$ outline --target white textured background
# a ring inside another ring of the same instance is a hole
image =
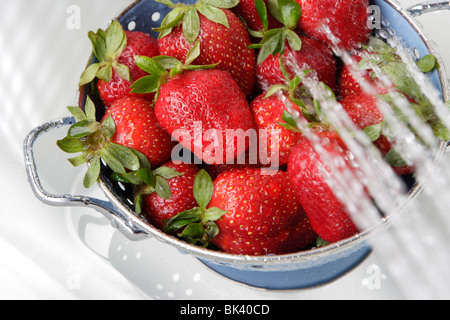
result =
[[[152,240],[141,243],[130,243],[114,231],[97,215],[84,210],[61,209],[45,206],[34,198],[27,182],[23,164],[22,142],[25,136],[31,129],[45,122],[67,116],[66,106],[77,104],[76,89],[79,77],[91,52],[91,45],[87,35],[88,31],[102,28],[132,2],[128,0],[0,0],[0,252],[0,299],[184,299],[188,298],[229,299],[307,299],[334,298],[379,299],[400,297],[387,275],[384,275],[379,288],[367,287],[368,267],[378,264],[371,257],[350,274],[328,286],[311,290],[277,293],[252,290],[223,279],[203,267],[196,261]],[[425,29],[439,45],[446,64],[450,69],[450,44],[448,34],[450,17],[450,12],[430,14],[420,19]],[[53,187],[81,192],[77,187],[77,175],[65,164],[47,169],[55,172],[56,182],[49,182]],[[42,151],[51,157],[55,147],[50,142]],[[403,0],[401,5],[408,7],[418,2]]]

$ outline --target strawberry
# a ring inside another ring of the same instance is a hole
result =
[[[96,33],[90,32],[89,35],[93,45],[95,55],[99,62],[91,64],[84,72],[80,80],[80,86],[84,85],[93,81],[95,77],[99,78],[97,85],[100,97],[106,107],[110,107],[115,101],[123,98],[136,95],[130,93],[131,89],[131,83],[145,75],[143,71],[134,64],[134,55],[142,55],[152,57],[159,54],[159,50],[157,40],[147,33],[136,31],[124,31],[119,22],[113,21],[106,31],[100,30]]]
[[[148,158],[144,154],[137,150],[124,145],[113,142],[113,138],[116,134],[116,129],[121,130],[120,115],[118,111],[119,126],[118,127],[109,113],[101,122],[97,122],[96,117],[96,108],[92,100],[88,97],[83,111],[80,107],[68,107],[76,121],[69,129],[66,137],[56,142],[61,150],[68,153],[80,153],[82,154],[68,160],[75,168],[84,164],[88,164],[88,169],[85,175],[83,182],[84,187],[89,188],[93,186],[99,178],[102,166],[102,163],[109,168],[111,178],[122,183],[130,184],[132,187],[144,190],[149,193],[156,191],[158,195],[164,198],[170,198],[170,190],[168,190],[166,180],[179,175],[179,173],[171,171],[156,169],[159,171],[153,171]],[[140,211],[140,205],[137,201],[135,204],[137,214]],[[123,114],[125,118],[127,114]]]
[[[257,6],[255,4],[255,0],[240,0],[236,7],[232,8],[233,12],[244,20],[248,28],[255,31],[261,31],[264,27],[263,22],[262,22],[257,10]],[[274,18],[269,12],[267,15],[268,29],[279,28],[281,27],[281,23]],[[267,0],[262,0],[267,6]]]
[[[256,59],[254,50],[247,47],[251,45],[250,37],[244,24],[233,12],[227,9],[234,7],[238,1],[214,1],[214,6],[206,2],[200,1],[194,5],[180,7],[167,1],[163,2],[170,5],[173,9],[162,22],[161,27],[156,30],[161,32],[158,41],[159,48],[161,55],[171,56],[186,63],[186,56],[196,41],[200,41],[200,54],[195,61],[195,64],[203,65],[218,64],[217,68],[229,72],[247,96],[252,94],[256,84],[255,69]]]
[[[263,150],[259,149],[259,160],[265,164],[269,164],[273,157],[277,156],[276,163],[277,166],[282,166],[287,163],[289,156],[290,149],[295,145],[296,145],[301,136],[301,133],[290,130],[280,125],[283,114],[286,110],[285,102],[276,95],[274,94],[267,97],[267,93],[263,93],[254,99],[250,104],[254,118],[255,125],[257,130],[264,130],[265,140],[267,139],[267,141],[262,141]],[[287,93],[283,92],[282,94],[286,100],[290,100]],[[277,131],[278,135],[272,135]],[[259,146],[261,149],[261,141]]]
[[[154,108],[149,100],[142,98],[129,97],[117,101],[107,110],[103,121],[111,115],[116,125],[116,130],[114,135],[111,140],[113,143],[120,144],[139,151],[149,158],[152,167],[157,167],[170,159],[172,150],[177,142],[171,140],[171,136],[159,125],[156,117]]]
[[[352,67],[348,65],[345,65],[342,70],[340,76],[339,80],[340,96],[344,98],[350,95],[361,92],[363,90],[358,80],[354,76],[352,71]],[[362,79],[368,83],[374,83],[374,79],[371,78],[371,72],[368,70],[360,70]],[[356,55],[352,57],[358,64],[362,60],[361,56]]]
[[[171,192],[171,196],[170,199],[163,198],[154,192],[143,196],[143,214],[153,225],[162,230],[166,225],[165,221],[172,218],[182,212],[194,208],[197,204],[193,194],[194,180],[199,171],[196,165],[169,161],[155,171],[155,174],[161,173],[169,168],[171,168],[182,175],[174,177],[169,176],[167,181]]]
[[[228,153],[234,160],[239,154],[238,145],[234,143],[234,137],[228,138],[228,131],[236,132],[241,129],[243,133],[254,128],[252,116],[246,98],[233,79],[227,72],[220,70],[199,70],[195,71],[189,71],[174,77],[161,87],[160,95],[155,105],[155,113],[161,126],[173,136],[179,134],[178,141],[207,163],[226,163]],[[198,140],[196,133],[201,133],[204,142]],[[245,152],[249,146],[247,141],[245,146],[241,152]],[[223,155],[219,154],[222,149]],[[201,144],[200,149],[197,143]]]
[[[331,50],[320,42],[314,39],[301,36],[301,50],[293,50],[288,42],[285,46],[285,50],[282,56],[289,77],[292,78],[301,71],[314,70],[318,80],[323,82],[335,92],[337,89],[337,63]],[[257,79],[260,86],[266,90],[272,86],[278,84],[283,84],[287,82],[280,66],[280,54],[270,55],[261,63],[257,67]]]
[[[133,84],[134,89],[144,93],[156,91],[155,113],[159,123],[168,133],[184,147],[188,149],[200,159],[209,164],[220,164],[232,161],[242,154],[248,149],[249,141],[244,136],[249,129],[254,129],[253,118],[245,95],[235,81],[228,72],[216,69],[206,69],[201,65],[187,65],[172,57],[163,57],[155,59],[144,57],[137,57],[137,64],[151,74]],[[199,52],[199,41],[188,54],[188,61],[194,61]],[[164,69],[163,64],[171,69],[170,73]]]
[[[360,48],[361,44],[367,44],[371,31],[368,26],[369,16],[369,0],[295,0],[301,5],[302,13],[299,23],[300,32],[317,39],[332,47],[337,45],[345,50],[350,51]],[[329,36],[328,32],[338,39],[339,43],[333,43]],[[328,27],[329,31],[323,27]]]
[[[222,173],[214,182],[214,191],[209,207],[217,207],[228,212],[215,222],[220,230],[217,236],[211,240],[218,248],[225,252],[234,254],[255,255],[280,254],[296,252],[303,249],[314,241],[317,236],[311,228],[309,222],[290,185],[289,178],[286,172],[280,171],[267,175],[262,174],[260,169],[238,169]]]
[[[302,138],[298,144],[291,149],[288,165],[288,172],[292,186],[298,199],[305,211],[315,232],[324,240],[331,243],[350,237],[359,232],[347,213],[344,206],[327,183],[323,174],[332,174],[330,170],[322,161],[307,138]],[[321,142],[322,147],[329,152],[330,156],[338,159],[335,163],[343,168],[352,168],[350,162],[351,157],[348,153],[347,148],[337,134],[329,131],[324,131],[317,134]]]

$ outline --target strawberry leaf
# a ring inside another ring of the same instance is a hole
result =
[[[127,66],[117,62],[127,45],[127,39],[126,34],[119,22],[114,19],[106,31],[100,29],[95,33],[91,31],[88,34],[92,44],[94,54],[99,62],[98,63],[94,63],[87,67],[81,76],[79,85],[82,86],[93,81],[96,77],[108,83],[112,78],[114,69],[120,77],[127,81],[131,80],[130,72]]]
[[[395,168],[397,167],[397,168],[406,166],[407,164],[402,158],[395,150],[394,148],[391,148],[387,153],[385,156],[385,160],[386,160],[388,164]]]
[[[192,7],[189,7],[183,19],[182,25],[183,33],[187,41],[191,44],[193,44],[197,38],[200,32],[200,19],[196,9],[194,6],[190,6]]]
[[[88,98],[85,105],[85,113],[87,120],[91,121],[92,122],[96,122],[96,109],[95,105],[91,99],[89,98]]]
[[[178,235],[190,243],[194,244],[199,243],[204,246],[207,247],[212,239],[218,235],[219,229],[215,222],[228,212],[215,207],[206,209],[207,206],[211,200],[214,187],[212,180],[208,173],[203,168],[196,176],[194,183],[194,196],[199,206],[195,208],[182,212],[172,218],[165,221],[165,226],[164,231],[170,233],[181,231]]]
[[[79,153],[84,151],[85,150],[85,146],[83,142],[79,139],[70,137],[71,136],[68,136],[63,139],[57,141],[57,146],[63,151],[67,153]]]
[[[155,192],[162,198],[165,199],[170,199],[171,197],[171,192],[170,187],[168,183],[164,178],[160,176],[156,176]]]
[[[114,155],[110,150],[109,148],[102,148],[99,152],[99,154],[101,158],[111,170],[120,174],[125,175],[126,171],[123,165]]]
[[[363,45],[362,48],[370,51],[375,53],[394,54],[395,54],[395,50],[382,40],[376,37],[370,37],[369,43],[367,46]]]
[[[214,186],[211,178],[206,170],[202,169],[196,176],[194,183],[194,197],[202,210],[205,210],[210,201],[212,197]]]
[[[115,133],[115,129],[116,130],[114,121],[111,116],[110,114],[109,116],[105,118],[105,119],[102,123],[102,132],[106,139],[107,140],[111,140],[113,137]]]
[[[89,66],[86,69],[82,74],[79,82],[79,86],[82,86],[91,82],[95,79],[99,70],[101,66],[101,64],[99,63],[94,63]]]
[[[176,6],[176,4],[169,0],[155,0],[155,2],[156,2],[167,5],[168,6],[172,8]]]
[[[258,54],[258,59],[257,63],[259,64],[261,63],[269,57],[270,54],[275,55],[277,51],[278,48],[279,50],[279,45],[281,42],[281,34],[282,34],[281,30],[273,29],[272,30],[274,31],[270,31],[266,33],[266,35],[274,33],[266,40],[267,37],[263,38],[262,43],[260,44],[262,44],[259,55]]]
[[[172,32],[173,27],[177,26],[179,23],[183,18],[186,13],[187,9],[187,7],[176,7],[166,15],[166,16],[161,23],[161,26],[158,28],[153,28],[153,30],[160,33],[158,37],[158,39],[160,39],[169,34]]]
[[[172,179],[176,177],[183,176],[183,174],[179,172],[172,168],[163,166],[158,168],[153,171],[154,175],[160,176],[165,179],[168,180]]]
[[[201,221],[202,216],[202,212],[200,208],[193,208],[193,209],[182,212],[172,218],[165,221],[165,226],[164,231],[168,233],[172,233],[192,223],[195,223]]]
[[[76,157],[68,159],[68,160],[74,167],[78,167],[86,163],[87,161],[87,159],[83,156],[81,155]]]
[[[131,93],[144,94],[157,92],[158,88],[160,84],[161,77],[156,75],[148,75],[150,76],[145,76],[141,78],[136,81],[130,86],[132,90],[131,89]]]
[[[292,49],[296,51],[300,51],[302,47],[302,42],[300,38],[297,33],[289,29],[287,29],[286,32],[286,38],[288,41],[289,45]]]
[[[279,125],[285,128],[294,132],[301,133],[301,131],[298,127],[295,116],[289,113],[288,111],[284,110],[282,116],[282,120],[285,122],[278,122]]]
[[[214,7],[226,9],[230,9],[236,6],[239,2],[239,0],[201,0],[200,3],[206,4]]]
[[[224,11],[216,7],[209,5],[199,3],[196,7],[198,11],[210,20],[229,28],[229,25],[228,20]]]
[[[82,109],[77,106],[68,106],[70,107],[66,107],[75,119],[77,122],[87,120],[87,116],[86,115],[83,111]]]
[[[204,224],[200,223],[191,223],[185,227],[181,234],[182,237],[187,238],[192,238],[193,242],[191,243],[195,243],[197,239],[202,237],[205,231],[204,226]]]
[[[381,135],[381,131],[383,127],[383,122],[381,122],[379,123],[374,125],[366,126],[363,130],[363,131],[366,135],[372,142],[377,140]]]
[[[266,60],[270,55],[283,54],[285,49],[286,40],[293,50],[301,50],[302,43],[300,37],[292,30],[297,28],[298,21],[301,15],[301,7],[293,0],[279,0],[277,1],[268,1],[270,13],[285,26],[281,28],[268,30],[264,27],[262,31],[263,37],[260,43],[249,46],[251,48],[256,49],[260,49],[257,62],[259,64]],[[261,0],[256,0],[255,4],[257,7],[258,15],[263,23],[267,18],[267,9],[264,2]],[[275,15],[274,11],[278,12]]]
[[[141,69],[151,75],[161,76],[160,77],[168,75],[168,71],[164,68],[162,67],[161,63],[160,63],[154,59],[146,56],[136,56],[134,57],[136,65]]]
[[[319,237],[317,237],[316,242],[316,246],[317,248],[324,247],[330,244],[330,243],[326,241]]]
[[[156,177],[154,172],[147,168],[146,168],[138,170],[134,175],[146,184],[150,186],[156,186]]]
[[[285,26],[290,29],[296,28],[302,12],[300,5],[295,1],[293,0],[278,0],[278,6],[279,8],[282,21]]]
[[[213,207],[208,209],[207,209],[204,216],[204,220],[207,221],[216,221],[226,214],[228,212],[215,207]]]
[[[417,62],[417,65],[422,72],[425,73],[429,72],[435,69],[437,65],[437,60],[435,56],[431,54],[425,56]]]
[[[111,143],[107,143],[106,147],[113,157],[121,163],[124,167],[125,168],[130,170],[135,171],[139,170],[140,166],[140,163],[138,158],[134,152],[129,148],[125,146],[119,144]]]
[[[98,123],[89,121],[90,120],[83,120],[81,121],[76,123],[71,126],[68,131],[68,135],[73,138],[82,138],[87,136],[95,132],[99,129],[99,127]]]
[[[99,178],[101,167],[100,157],[96,156],[91,161],[83,181],[83,186],[87,189],[91,188],[98,180]]]
[[[130,82],[132,81],[131,76],[130,70],[127,66],[116,61],[112,65],[112,67],[114,70],[121,78]]]
[[[103,32],[103,30],[99,29],[97,33],[97,34],[91,31],[88,34],[88,36],[91,41],[93,47],[93,51],[95,55],[100,62],[102,62],[106,60],[107,51],[105,38],[106,36]]]
[[[408,71],[407,66],[402,62],[393,61],[387,64],[386,64],[381,67],[382,71],[387,75],[398,91],[402,92],[407,95],[419,101],[423,99],[423,94],[420,87],[412,77]]]
[[[127,44],[127,39],[126,34],[121,25],[117,20],[113,20],[106,32],[105,45],[106,43],[106,58],[111,61],[116,61],[120,57],[124,50]]]

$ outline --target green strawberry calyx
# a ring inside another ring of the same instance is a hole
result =
[[[255,3],[258,14],[263,25],[263,29],[259,31],[248,30],[252,36],[263,38],[259,43],[248,46],[253,49],[260,49],[257,63],[260,64],[271,55],[275,56],[279,52],[280,56],[284,53],[286,40],[291,48],[296,51],[301,50],[302,42],[299,36],[294,30],[297,26],[302,13],[301,6],[294,0],[278,0],[269,2],[268,9],[265,4],[263,0],[255,0]],[[284,25],[282,28],[268,29],[268,10],[275,18]]]
[[[182,212],[172,218],[165,221],[166,225],[164,229],[165,232],[170,233],[178,232],[178,236],[184,239],[191,244],[199,244],[207,248],[212,240],[220,233],[218,226],[215,222],[228,212],[216,207],[206,208],[212,199],[214,188],[213,181],[207,172],[203,169],[195,176],[193,192],[198,205],[198,207]]]
[[[111,81],[113,74],[113,70],[123,79],[131,82],[131,76],[129,67],[119,62],[118,60],[127,45],[127,36],[120,23],[116,20],[113,20],[107,30],[98,29],[97,33],[90,31],[88,35],[92,43],[94,54],[98,61],[98,62],[90,64],[83,73],[80,79],[79,86],[82,86],[93,81],[96,77],[106,82]]]
[[[68,160],[75,168],[85,164],[89,165],[87,171],[84,177],[83,184],[85,188],[90,189],[98,180],[100,175],[102,162],[112,170],[111,178],[122,183],[128,183],[148,193],[155,192],[160,196],[166,199],[171,198],[171,193],[166,180],[173,178],[181,174],[172,169],[163,167],[153,170],[147,157],[135,149],[111,142],[115,134],[116,127],[113,119],[110,115],[101,123],[96,121],[96,112],[95,105],[88,96],[85,107],[85,111],[78,107],[68,107],[68,109],[74,117],[76,121],[68,130],[67,136],[57,142],[58,147],[64,152],[72,154],[80,153],[82,154]],[[141,203],[135,203],[137,213],[140,213]]]
[[[200,32],[200,20],[199,13],[200,13],[210,20],[229,28],[229,23],[225,13],[222,9],[229,9],[235,7],[239,2],[239,0],[199,0],[196,4],[190,5],[179,3],[176,4],[169,0],[154,0],[166,5],[172,9],[163,20],[160,27],[153,30],[159,32],[159,39],[171,33],[174,27],[181,25],[186,40],[192,45],[198,37]]]
[[[152,58],[145,56],[135,56],[135,64],[150,75],[145,76],[136,81],[131,85],[132,93],[142,94],[155,93],[155,101],[158,99],[161,86],[165,84],[170,79],[177,75],[190,70],[190,71],[210,69],[214,68],[219,64],[203,65],[196,65],[192,64],[196,58],[200,55],[200,42],[197,40],[194,45],[187,54],[185,63],[171,56],[157,56]]]

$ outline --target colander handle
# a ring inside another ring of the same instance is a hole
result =
[[[108,219],[113,227],[119,230],[124,236],[133,241],[142,240],[148,238],[148,234],[128,222],[119,211],[110,202],[86,196],[65,194],[66,195],[58,195],[52,194],[45,190],[41,183],[38,172],[34,155],[34,145],[37,139],[42,135],[54,129],[75,124],[75,119],[70,117],[46,123],[30,132],[27,136],[24,143],[24,148],[25,164],[29,182],[36,197],[44,203],[48,205],[59,207],[88,207],[96,210]]]
[[[407,10],[411,16],[416,17],[414,16],[419,16],[426,13],[437,11],[446,10],[450,10],[450,1],[430,1],[425,3],[419,4],[417,4],[408,8]]]

